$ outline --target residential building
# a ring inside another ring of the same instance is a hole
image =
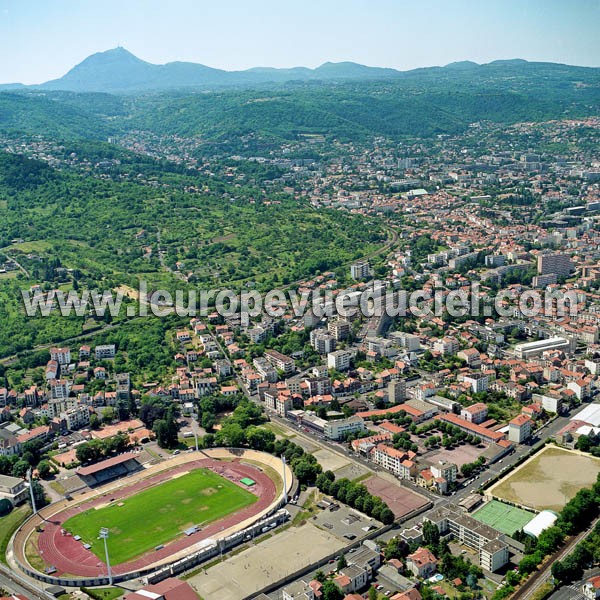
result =
[[[290,374],[294,372],[295,368],[295,363],[293,359],[275,350],[267,350],[264,354],[265,359],[270,363],[277,369],[284,372],[286,374]]]
[[[339,318],[333,318],[328,321],[327,326],[328,332],[334,337],[336,341],[341,341],[349,337],[351,330],[351,326],[350,322],[345,319]]]
[[[396,449],[383,443],[380,443],[370,450],[370,458],[377,464],[388,470],[401,479],[410,479],[415,476],[417,471],[416,464],[412,459],[415,453],[409,453],[405,451]]]
[[[114,344],[108,344],[104,345],[99,345],[95,347],[95,359],[100,360],[111,359],[115,357],[116,353],[116,348]]]
[[[482,423],[487,420],[488,408],[486,404],[482,403],[477,403],[470,406],[466,407],[462,409],[460,414],[461,418],[462,418],[470,423],[478,424]]]
[[[66,366],[70,364],[71,360],[71,353],[69,348],[57,348],[55,347],[50,349],[50,354],[51,360],[55,361],[61,366]]]
[[[433,476],[437,478],[443,478],[449,483],[455,482],[457,477],[458,469],[456,464],[447,462],[441,459],[437,464],[432,465],[430,468]]]
[[[370,267],[368,261],[362,261],[355,263],[350,266],[350,274],[353,279],[358,280],[367,279],[370,275]]]
[[[394,404],[398,404],[402,402],[406,399],[406,380],[393,380],[388,383],[388,401]]]
[[[503,567],[508,561],[508,547],[504,540],[504,534],[464,513],[460,508],[454,505],[450,505],[432,511],[425,519],[437,525],[441,535],[451,535],[456,539],[479,553],[480,564],[483,569],[493,572]]]
[[[537,268],[539,276],[553,273],[560,277],[561,276],[568,276],[573,268],[572,262],[570,258],[567,254],[555,253],[551,254],[540,254],[537,259]]]
[[[345,350],[338,350],[333,352],[332,352],[327,355],[327,364],[329,369],[333,369],[337,371],[345,371],[350,368],[351,360],[353,355],[351,351]]]
[[[313,329],[310,334],[310,342],[313,348],[320,354],[326,354],[335,351],[337,342],[334,336],[324,331],[325,330]]]
[[[509,423],[509,428],[508,439],[513,442],[518,443],[524,443],[531,435],[532,425],[532,421],[531,417],[525,414],[521,414],[512,419]]]
[[[413,553],[408,555],[406,561],[406,566],[408,570],[412,572],[415,577],[426,578],[430,577],[436,572],[438,562],[435,556],[428,548],[420,547]]]
[[[471,386],[472,393],[479,393],[487,391],[489,383],[489,379],[488,376],[481,373],[474,373],[463,377],[463,381]]]

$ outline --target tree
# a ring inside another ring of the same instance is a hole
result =
[[[423,541],[424,545],[428,546],[434,553],[437,552],[438,547],[440,539],[440,534],[438,526],[430,521],[426,520],[423,523]]]
[[[29,463],[23,460],[19,460],[12,466],[12,475],[15,477],[24,478],[28,471],[30,467]]]
[[[338,572],[347,566],[347,562],[344,554],[342,553],[338,558],[337,562],[337,566]]]
[[[343,600],[344,595],[341,589],[332,581],[328,579],[323,585],[322,590],[323,596],[323,600]]]
[[[369,589],[368,596],[368,600],[377,600],[378,598],[378,594],[376,588],[372,585]]]
[[[3,498],[1,499],[0,500],[0,517],[4,517],[12,511],[13,507],[13,506],[9,499]]]
[[[388,525],[394,522],[395,517],[394,514],[390,508],[386,506],[386,507],[382,509],[380,515],[380,519],[383,524]]]
[[[110,407],[105,407],[102,411],[102,422],[106,424],[111,424],[115,417],[115,412],[113,408],[109,406]]]
[[[39,476],[42,479],[46,479],[50,476],[51,472],[50,462],[43,460],[38,464],[37,468]]]

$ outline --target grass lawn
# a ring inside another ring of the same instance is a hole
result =
[[[508,535],[513,535],[515,531],[521,530],[535,515],[534,513],[493,500],[471,514],[472,517],[486,524],[499,530]]]
[[[108,543],[111,563],[118,564],[132,559],[161,544],[165,544],[177,537],[186,529],[195,525],[202,526],[256,502],[259,498],[209,470],[198,469],[125,499],[122,506],[120,501],[88,510],[67,520],[63,527],[91,545],[91,550],[99,559],[104,560],[104,546],[102,541],[97,539],[100,528],[107,527],[110,532]]]
[[[4,517],[0,518],[0,560],[6,565],[6,560],[5,556],[8,543],[12,535],[24,520],[31,514],[31,510],[28,504],[25,504],[20,507],[12,510],[9,514]]]

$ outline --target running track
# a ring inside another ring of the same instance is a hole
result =
[[[272,480],[255,466],[241,463],[237,460],[227,462],[210,459],[200,459],[168,470],[136,483],[98,497],[72,508],[67,509],[53,516],[51,521],[46,522],[45,527],[38,540],[38,548],[45,563],[54,566],[57,571],[54,576],[66,574],[84,577],[95,577],[107,574],[106,566],[91,551],[84,548],[82,541],[77,541],[69,534],[63,534],[62,524],[71,517],[113,499],[117,501],[171,479],[174,475],[200,468],[207,468],[220,475],[233,481],[242,487],[238,480],[244,477],[252,478],[256,483],[250,491],[258,497],[258,501],[238,512],[211,523],[192,535],[180,537],[168,544],[162,550],[152,550],[131,561],[112,567],[113,574],[122,574],[142,569],[213,536],[267,509],[276,500],[276,488]]]

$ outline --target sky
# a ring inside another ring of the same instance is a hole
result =
[[[196,62],[223,69],[236,70],[259,66],[286,67],[300,66],[315,67],[327,61],[348,61],[403,70],[467,60],[483,63],[498,59],[518,58],[600,67],[600,0],[300,0],[59,0],[0,0],[0,82],[40,83],[60,76],[91,54],[121,45],[143,60],[158,64],[178,60]]]

